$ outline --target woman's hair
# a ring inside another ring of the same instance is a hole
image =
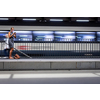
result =
[[[13,28],[15,27],[11,27],[11,31]]]

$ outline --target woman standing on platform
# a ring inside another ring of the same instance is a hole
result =
[[[9,59],[13,59],[12,54],[12,53],[14,49],[14,38],[16,38],[16,32],[13,33],[14,29],[12,26],[9,33],[8,32],[9,40],[9,46],[10,50],[9,55]]]

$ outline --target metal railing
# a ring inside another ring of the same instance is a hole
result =
[[[100,58],[100,43],[98,42],[96,42],[92,39],[78,39],[78,41],[71,39],[58,39],[54,41],[51,39],[43,39],[39,41],[22,41],[16,42],[15,40],[14,45],[14,47],[19,50],[20,50],[30,56],[34,58]],[[4,48],[5,42],[3,41],[1,42],[0,43],[0,57],[4,57],[5,56],[4,52]],[[14,50],[12,55],[14,56],[16,53],[20,55],[21,57],[25,58],[24,55],[15,50]]]

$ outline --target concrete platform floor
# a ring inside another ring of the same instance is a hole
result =
[[[73,62],[100,62],[100,58],[76,58],[62,59],[52,59],[54,58],[50,59],[52,58],[46,59],[41,58],[43,59],[35,59],[37,58],[31,59],[8,59],[2,58],[1,57],[0,62],[52,62],[50,61],[55,62],[70,62],[68,61]]]
[[[0,84],[100,84],[100,70],[43,70],[39,71],[35,70],[34,71],[30,70],[31,71],[0,71]]]

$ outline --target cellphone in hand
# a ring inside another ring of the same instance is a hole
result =
[[[16,32],[13,33],[16,35]]]

